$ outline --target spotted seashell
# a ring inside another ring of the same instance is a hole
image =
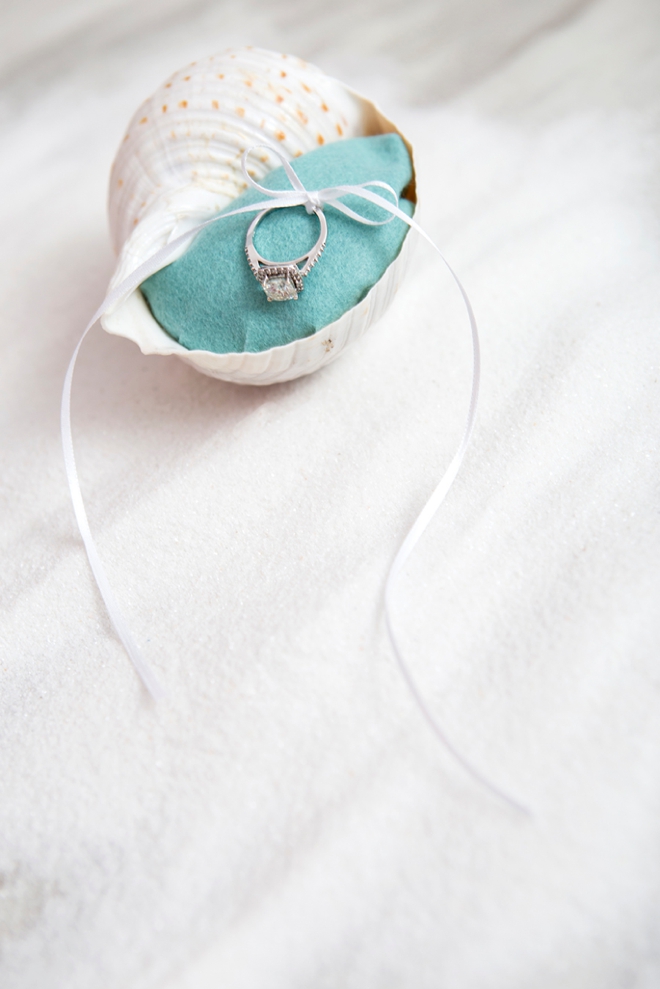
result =
[[[331,141],[398,130],[372,103],[299,58],[247,47],[218,54],[177,72],[144,103],[133,117],[112,168],[109,196],[110,228],[119,260],[111,285],[117,285],[163,245],[225,207],[246,188],[240,165],[244,149],[262,142],[275,146],[290,159]],[[336,357],[347,343],[359,336],[387,307],[403,275],[408,251],[408,237],[401,252],[361,303],[334,323],[310,337],[260,353],[226,354],[187,350],[167,334],[154,319],[139,290],[101,320],[107,331],[133,339],[146,354],[175,354],[208,375],[238,382],[264,384],[286,380],[311,372]],[[281,162],[264,148],[250,158],[250,172],[257,181]],[[414,182],[406,197],[414,198]]]

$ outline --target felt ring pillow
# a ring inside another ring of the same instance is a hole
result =
[[[411,146],[373,103],[298,58],[252,48],[225,51],[175,73],[134,115],[114,162],[110,181],[109,208],[112,239],[119,259],[110,287],[114,288],[166,244],[214,216],[265,199],[260,192],[248,186],[241,162],[245,151],[258,145],[246,161],[249,177],[271,191],[291,188],[281,157],[290,163],[306,190],[381,181],[396,191],[399,208],[411,217],[416,205],[415,178]],[[328,205],[324,211],[328,233],[322,256],[304,278],[304,291],[274,305],[246,260],[246,234],[256,214],[247,212],[212,222],[100,320],[106,331],[132,339],[145,354],[176,355],[207,375],[240,383],[268,384],[305,375],[330,362],[386,310],[403,277],[409,250],[408,225],[397,217],[379,226],[359,223]],[[268,211],[254,232],[258,255],[286,262],[312,251],[319,234],[319,217],[301,205]],[[341,201],[366,218],[382,221],[383,209],[349,195]]]

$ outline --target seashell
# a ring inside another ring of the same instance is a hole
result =
[[[330,141],[399,131],[373,103],[299,58],[252,48],[225,51],[173,74],[135,113],[114,162],[110,178],[109,213],[112,239],[120,259],[110,285],[111,290],[166,243],[227,207],[246,187],[239,163],[246,147],[264,142],[276,146],[289,160]],[[333,323],[309,337],[261,352],[221,354],[184,348],[156,323],[139,289],[100,319],[106,331],[132,339],[145,354],[175,355],[209,376],[242,383],[268,384],[308,374],[335,359],[348,343],[357,338],[387,309],[403,277],[410,249],[407,236],[401,252],[362,301]],[[257,181],[281,163],[264,148],[250,160],[250,173]],[[415,203],[413,162],[413,181],[404,194]],[[412,159],[412,148],[403,137]]]

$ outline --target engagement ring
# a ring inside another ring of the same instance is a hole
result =
[[[264,290],[269,302],[297,299],[303,288],[303,279],[309,272],[319,259],[325,247],[327,236],[327,222],[322,208],[312,205],[309,210],[316,215],[320,223],[320,235],[314,247],[308,252],[295,260],[283,262],[277,262],[265,259],[256,250],[253,239],[256,227],[266,214],[273,210],[266,208],[256,215],[247,230],[245,250],[248,262],[254,275]]]

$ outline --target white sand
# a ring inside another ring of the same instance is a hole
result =
[[[660,8],[655,0],[599,0],[579,11],[566,2],[364,5],[348,41],[349,8],[342,0],[297,23],[300,6],[160,3],[48,3],[6,3],[2,110],[0,282],[2,432],[0,770],[0,986],[10,989],[649,989],[660,986],[660,754],[658,426],[660,307]],[[488,775],[534,808],[532,822],[518,817],[473,784],[437,745],[409,700],[385,638],[380,598],[384,574],[402,536],[450,458],[460,434],[468,394],[469,338],[457,294],[427,250],[386,318],[336,363],[313,377],[259,391],[208,380],[173,359],[144,358],[131,343],[96,330],[85,346],[74,386],[74,433],[92,527],[135,634],[171,695],[154,711],[108,624],[76,530],[58,443],[59,398],[64,370],[83,325],[102,297],[113,265],[104,215],[106,174],[124,126],[139,101],[172,70],[199,54],[249,41],[302,54],[380,99],[416,146],[424,225],[447,253],[471,295],[483,335],[484,380],[474,445],[454,490],[402,580],[395,617],[410,664],[455,744]]]

